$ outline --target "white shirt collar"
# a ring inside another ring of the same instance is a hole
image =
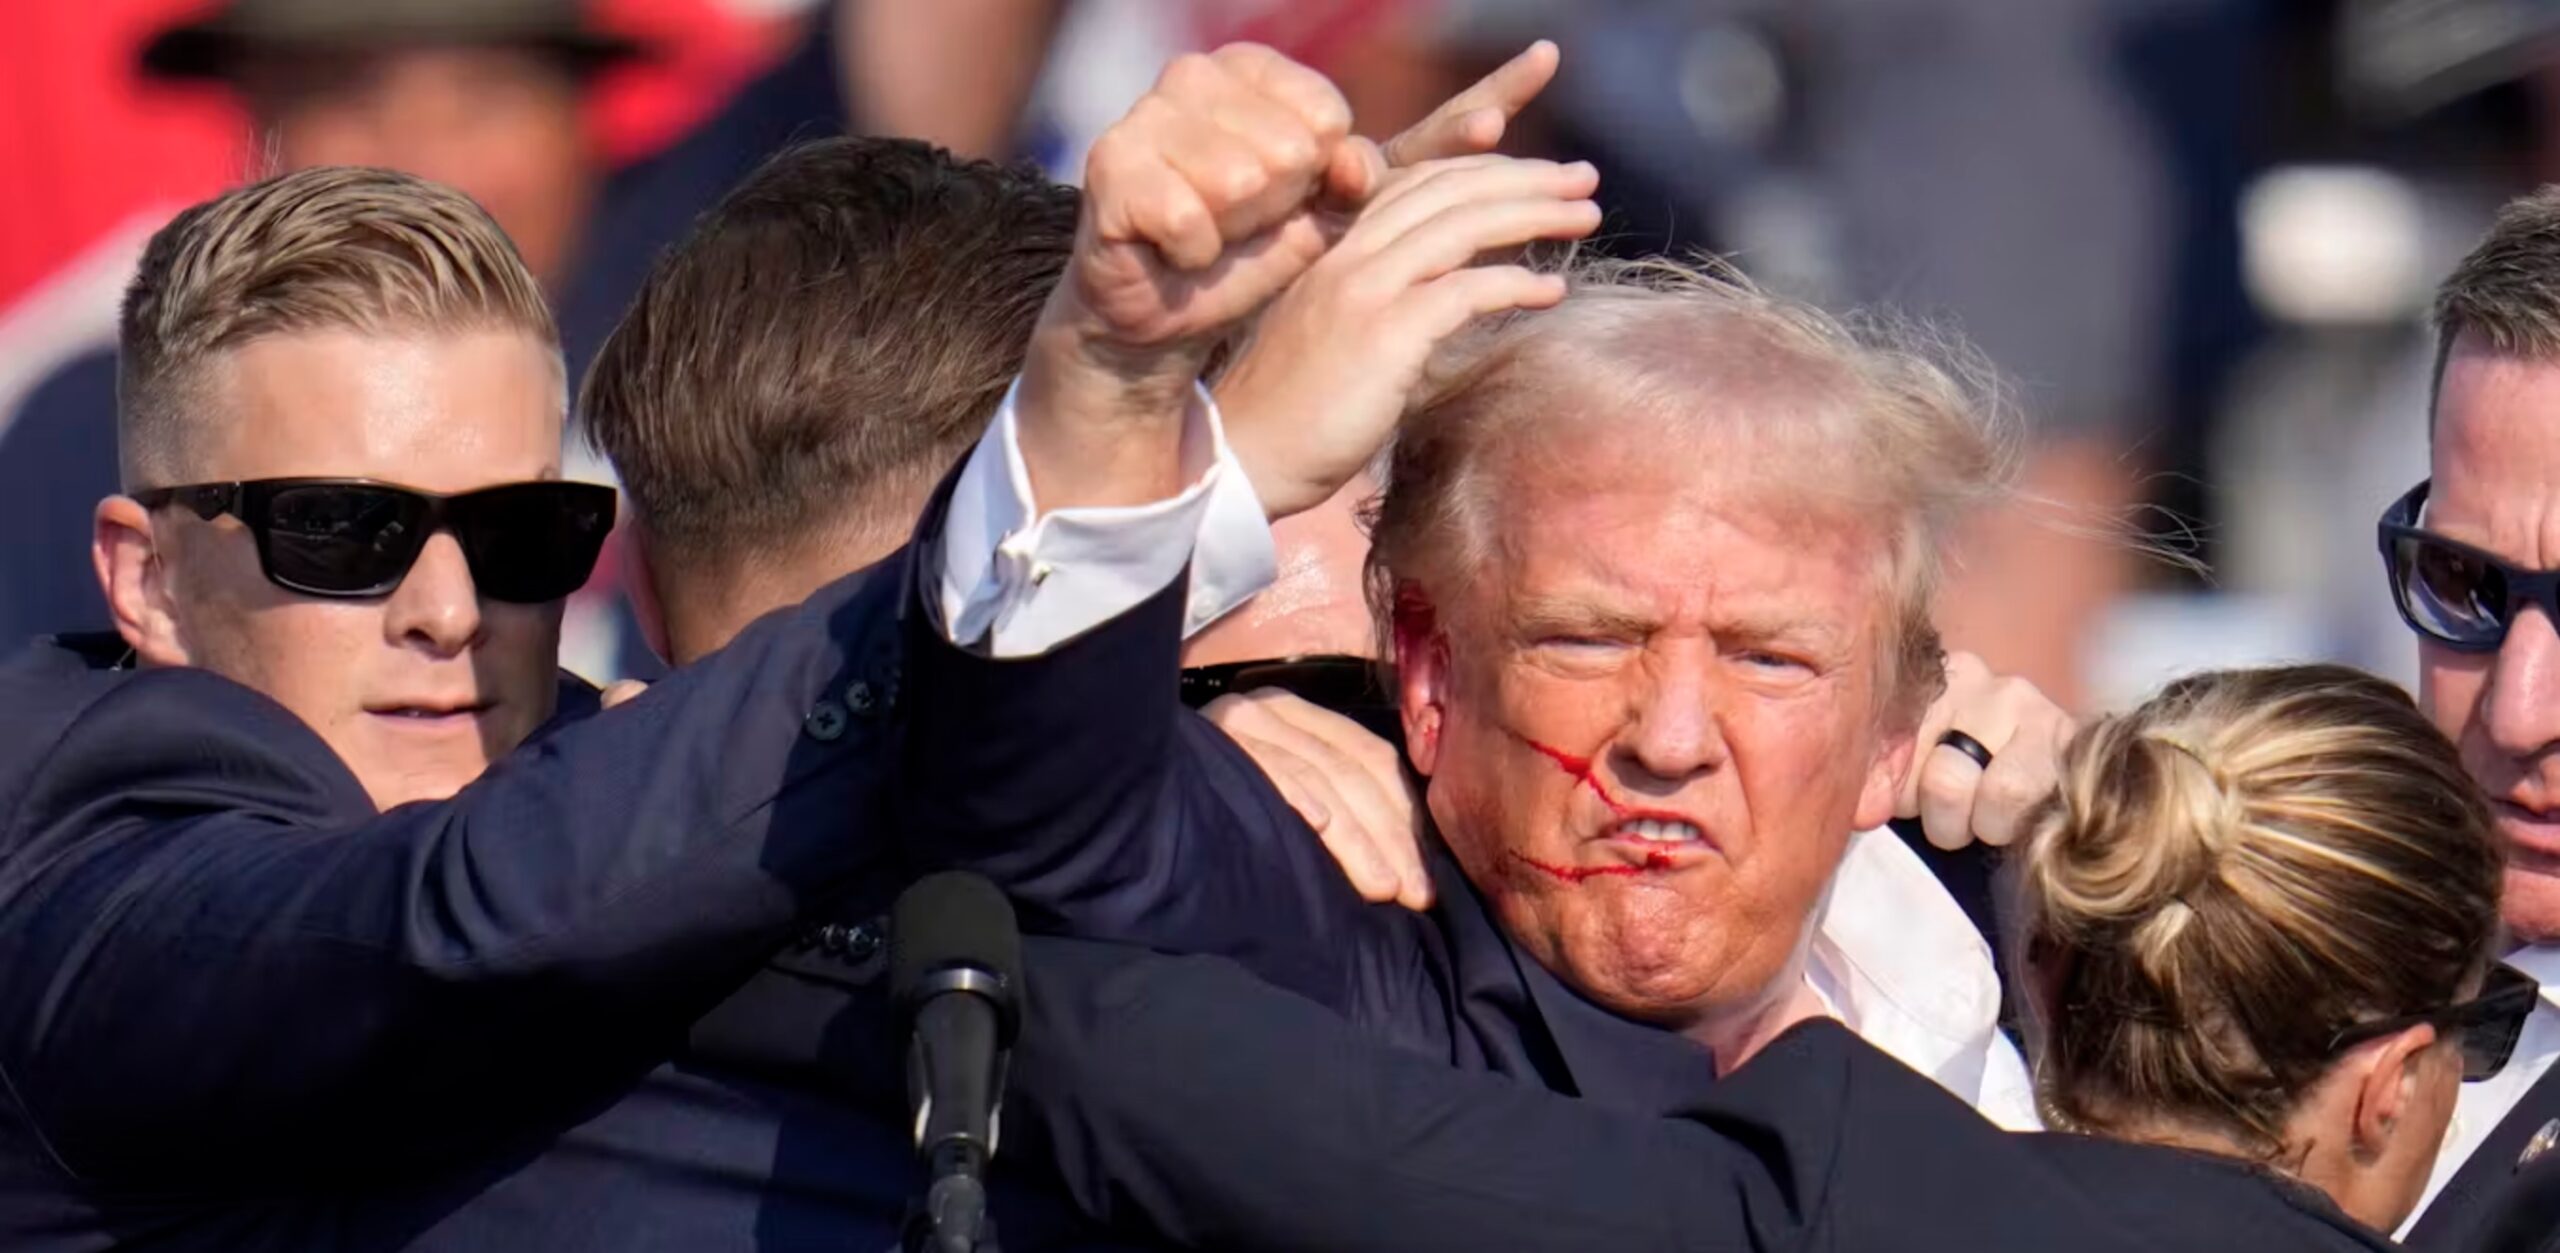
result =
[[[1871,1043],[1947,1088],[2004,1125],[2033,1125],[2033,1102],[2023,1065],[1997,1025],[2002,993],[1987,943],[1922,860],[1892,830],[1879,828],[1854,834],[1818,914],[1806,977],[1843,1023]]]

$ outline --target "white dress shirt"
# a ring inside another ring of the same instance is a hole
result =
[[[1208,556],[1192,566],[1186,609],[1186,637],[1238,606],[1276,577],[1276,554],[1265,513],[1225,440],[1216,406],[1205,389],[1196,389],[1182,441],[1186,490],[1166,500],[1133,507],[1063,509],[1039,513],[1018,441],[1013,389],[954,486],[946,525],[940,603],[947,637],[966,644],[984,640],[994,657],[1020,657],[1040,654],[1140,604],[1179,575],[1197,547]]]
[[[1888,828],[1854,834],[1821,906],[1806,979],[1838,1019],[1870,1043],[1964,1099],[1994,1123],[2011,1130],[2040,1129],[2030,1075],[2018,1050],[1997,1025],[2002,995],[1988,944],[1917,854]]]
[[[2560,1054],[2560,946],[2540,945],[2521,948],[2504,959],[2541,983],[2541,998],[2526,1021],[2507,1064],[2495,1078],[2463,1085],[2440,1153],[2419,1205],[2397,1234],[2403,1239],[2443,1188],[2523,1095],[2542,1077]]]
[[[1226,442],[1217,409],[1203,388],[1186,419],[1184,474],[1191,485],[1167,501],[1127,508],[1038,511],[1019,445],[1012,394],[961,472],[946,525],[940,601],[947,638],[984,643],[995,657],[1036,656],[1135,607],[1190,567],[1185,634],[1198,630],[1270,584],[1277,567],[1265,512]],[[1996,1023],[2001,993],[1986,943],[1920,859],[1889,830],[1854,835],[1822,905],[1805,977],[1836,1017],[1871,1043],[1950,1090],[2002,1126],[2029,1130],[2037,1125],[2026,1068]]]

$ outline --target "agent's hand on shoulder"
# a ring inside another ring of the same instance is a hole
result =
[[[1432,903],[1431,884],[1420,852],[1419,805],[1403,774],[1397,748],[1348,718],[1275,687],[1218,698],[1202,713],[1244,749],[1292,806],[1316,831],[1361,896],[1373,902],[1395,902],[1419,911]]]

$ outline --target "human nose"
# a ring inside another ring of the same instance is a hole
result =
[[[392,593],[386,607],[385,635],[394,645],[422,647],[436,656],[455,656],[479,640],[484,624],[479,598],[464,552],[451,534],[441,532],[430,537],[400,585]]]
[[[2527,604],[2514,617],[2493,661],[2485,696],[2482,723],[2490,744],[2515,759],[2535,756],[2560,739],[2560,635],[2545,607]]]
[[[1712,672],[1712,659],[1701,650],[1694,657],[1685,651],[1675,651],[1642,668],[1630,702],[1630,723],[1620,742],[1625,755],[1645,776],[1672,787],[1697,774],[1720,767],[1729,756],[1717,709],[1717,681]]]

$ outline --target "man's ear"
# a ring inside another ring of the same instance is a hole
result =
[[[2371,1043],[2349,1055],[2350,1063],[2366,1066],[2358,1082],[2353,1144],[2360,1159],[2369,1160],[2382,1156],[2398,1128],[2409,1117],[2420,1085],[2428,1081],[2427,1068],[2434,1061],[2429,1052],[2439,1039],[2435,1026],[2423,1023]]]
[[[162,559],[151,513],[130,497],[116,494],[101,501],[93,514],[92,562],[116,630],[144,665],[185,665],[190,663],[179,629],[169,582],[169,564]]]
[[[1862,788],[1853,821],[1853,829],[1863,831],[1883,826],[1894,817],[1904,780],[1913,759],[1917,727],[1903,726],[1889,731],[1879,743],[1877,754]]]
[[[1393,640],[1402,721],[1408,757],[1417,773],[1427,777],[1435,772],[1449,689],[1454,678],[1447,636],[1439,629],[1431,606],[1417,594],[1400,594],[1394,607]]]

